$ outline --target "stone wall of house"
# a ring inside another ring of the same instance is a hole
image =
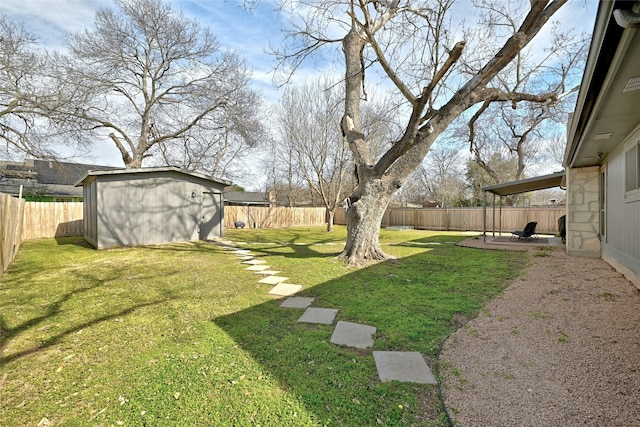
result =
[[[600,170],[598,166],[592,167],[569,169],[567,173],[567,219],[566,224],[567,230],[566,249],[569,254],[584,256],[599,257],[601,252],[599,225],[600,193],[599,189],[600,177]]]

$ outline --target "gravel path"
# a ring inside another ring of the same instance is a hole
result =
[[[560,248],[544,251],[531,248],[531,263],[523,276],[512,283],[502,296],[490,302],[482,314],[452,335],[445,345],[440,359],[445,402],[455,424],[466,427],[531,426],[640,426],[640,294],[634,286],[602,260],[569,256]],[[479,245],[478,241],[469,240],[469,245]]]

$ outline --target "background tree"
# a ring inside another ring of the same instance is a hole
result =
[[[248,93],[245,97],[237,101],[244,103],[243,110],[236,113],[235,109],[225,109],[224,113],[219,115],[215,123],[203,123],[199,126],[193,128],[187,133],[178,138],[162,141],[155,145],[150,151],[152,155],[150,164],[165,165],[171,165],[231,180],[242,178],[246,179],[250,169],[246,162],[249,157],[267,137],[262,124],[262,116],[259,110],[260,103],[255,94]]]
[[[248,87],[248,73],[242,61],[233,53],[222,51],[218,42],[208,29],[171,8],[170,4],[161,0],[115,0],[116,9],[101,9],[95,16],[94,28],[68,37],[67,41],[70,57],[58,57],[63,84],[74,85],[78,91],[75,104],[70,106],[57,120],[66,127],[96,136],[108,136],[119,150],[126,167],[140,167],[155,145],[163,144],[158,150],[165,154],[175,149],[190,157],[193,152],[208,152],[213,144],[233,132],[235,138],[246,138],[245,143],[252,143],[253,132],[248,128],[256,125],[254,108],[246,108],[257,102],[256,95]],[[180,158],[181,164],[192,164],[192,158],[185,160],[181,154],[175,154],[170,161]],[[230,120],[242,121],[242,125],[229,127]]]
[[[299,86],[289,85],[282,98],[275,114],[277,137],[273,140],[280,146],[281,158],[286,158],[288,152],[293,156],[294,170],[312,194],[328,211],[327,231],[332,231],[335,209],[343,207],[345,198],[355,186],[354,168],[348,146],[339,126],[342,113],[344,91],[340,82],[336,82],[328,77],[321,77]],[[367,131],[376,150],[382,151],[384,146],[390,139],[389,135],[393,124],[388,114],[389,108],[380,103],[373,103],[363,109],[363,126]]]
[[[298,173],[297,166],[297,157],[295,153],[290,150],[284,145],[276,143],[272,141],[270,145],[268,154],[262,161],[262,168],[266,175],[267,180],[265,192],[273,194],[278,204],[283,204],[289,207],[295,207],[301,205],[310,192],[305,185],[303,177]]]
[[[36,39],[21,24],[13,22],[4,15],[0,15],[0,138],[5,144],[7,157],[20,153],[39,158],[53,158],[58,155],[52,148],[56,143],[58,148],[68,144],[68,139],[57,139],[55,133],[50,133],[48,117],[50,112],[69,102],[73,94],[52,83],[49,71],[47,55],[38,49]]]
[[[466,178],[471,192],[471,205],[476,206],[481,206],[483,202],[483,196],[482,187],[497,183],[495,179],[487,172],[486,168],[481,167],[474,158],[470,158],[467,162]],[[485,162],[491,170],[496,172],[500,178],[502,182],[506,182],[515,180],[515,174],[517,167],[516,160],[504,155],[500,152],[494,152]]]
[[[486,174],[490,179],[486,184],[492,184],[525,178],[525,169],[545,156],[543,149],[544,134],[556,133],[558,128],[563,130],[575,103],[575,97],[569,95],[576,92],[586,57],[587,35],[575,35],[563,29],[556,23],[551,28],[552,45],[558,47],[541,53],[533,51],[521,51],[516,58],[496,80],[496,84],[504,91],[543,92],[557,94],[554,102],[548,101],[540,104],[484,101],[457,132],[459,138],[467,137],[473,160]],[[505,12],[491,8],[485,12],[483,19],[488,23],[494,20],[492,14],[504,14]],[[507,26],[514,32],[517,28],[517,23],[507,13],[504,17]],[[516,206],[520,195],[512,195],[505,198],[506,205]],[[541,54],[545,61],[554,64],[550,67],[538,65]]]
[[[464,168],[465,162],[460,150],[452,147],[439,146],[431,150],[424,163],[416,170],[421,182],[427,191],[427,196],[429,200],[437,202],[442,207],[456,207],[468,205],[466,192],[467,184],[464,178]]]
[[[438,146],[431,150],[424,162],[414,171],[400,190],[399,198],[404,202],[422,205],[426,202],[435,203],[441,208],[466,206],[470,204],[468,188],[468,184],[465,178],[466,167],[466,160],[462,153],[456,148],[444,146]]]
[[[328,211],[327,231],[332,231],[335,209],[341,206],[352,169],[349,150],[341,134],[339,123],[341,116],[341,96],[339,86],[326,77],[315,79],[301,86],[289,86],[283,95],[275,115],[277,125],[278,143],[295,156],[296,170],[307,185],[320,200]]]
[[[373,0],[327,1],[316,2],[296,1],[296,12],[289,35],[290,43],[277,53],[282,65],[294,70],[308,57],[331,44],[341,46],[344,57],[345,87],[344,129],[357,170],[358,184],[350,196],[353,202],[347,213],[348,238],[342,256],[351,264],[360,264],[367,260],[379,260],[388,258],[379,245],[379,229],[382,216],[392,196],[422,162],[437,137],[473,106],[507,102],[516,106],[521,102],[532,102],[552,106],[558,99],[564,86],[553,83],[545,87],[508,87],[501,83],[514,71],[508,67],[520,58],[530,43],[566,0],[550,0],[530,2],[476,1],[473,5],[480,11],[481,23],[477,30],[452,31],[449,26],[456,12],[453,0],[425,1]],[[373,156],[361,124],[361,107],[366,86],[365,70],[370,77],[375,66],[382,71],[385,80],[405,102],[408,112],[405,116],[402,135],[379,157]],[[561,70],[563,65],[546,58],[536,58],[539,67],[546,66],[550,70]],[[548,72],[549,80],[558,80],[562,73]],[[564,49],[566,45],[562,44],[551,49]],[[463,6],[468,10],[471,5],[466,1]]]

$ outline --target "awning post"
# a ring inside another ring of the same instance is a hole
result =
[[[499,236],[503,235],[502,234],[502,212],[503,200],[503,196],[500,197],[499,216]]]
[[[487,219],[486,204],[487,200],[486,191],[484,191],[483,194],[483,243],[486,243]]]
[[[492,235],[495,239],[495,225],[496,219],[495,221],[496,211],[496,195],[497,194],[493,193],[493,198],[492,217]]]

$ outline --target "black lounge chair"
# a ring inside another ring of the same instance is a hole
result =
[[[532,239],[538,240],[538,237],[535,231],[538,222],[528,222],[522,231],[516,231],[512,232],[512,237],[511,235],[510,240],[516,237],[520,240],[534,240]]]

